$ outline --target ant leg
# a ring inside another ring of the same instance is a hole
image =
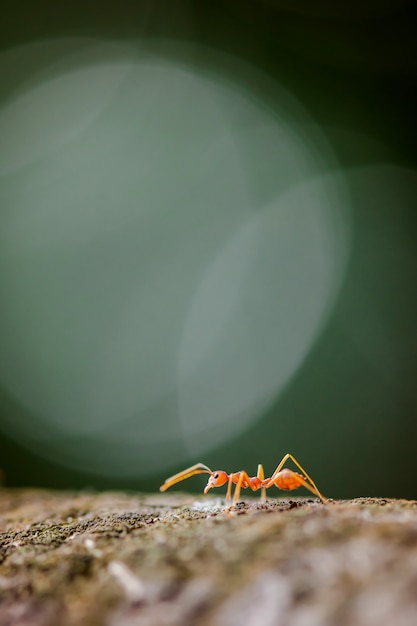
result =
[[[240,496],[240,492],[241,488],[249,488],[253,491],[259,490],[259,486],[255,483],[255,486],[252,482],[252,480],[249,476],[246,471],[241,471],[234,474],[234,476],[239,475],[238,481],[236,485],[233,501],[234,506],[238,500]],[[264,481],[264,470],[262,464],[259,464],[258,467],[257,477],[260,481]],[[265,501],[266,497],[266,487],[261,486],[261,501]]]
[[[250,486],[250,482],[248,474],[244,471],[240,471],[242,472],[239,472],[239,478],[237,483],[236,486],[233,499],[233,505],[237,505],[236,504],[240,496],[240,492],[244,479]]]
[[[329,499],[322,495],[318,489],[315,484],[311,485],[305,480],[304,484],[302,486],[306,488],[319,498],[323,502],[327,502],[328,500]],[[307,478],[309,478],[308,476],[307,476],[306,474]],[[311,482],[313,482],[311,479]]]
[[[233,483],[232,476],[232,472],[229,476],[228,485],[226,496],[226,506],[230,505],[232,497],[232,487]]]
[[[327,501],[328,499],[320,492],[312,478],[309,475],[301,465],[295,458],[293,455],[289,454],[288,456],[300,470],[304,475],[307,479],[311,486],[312,487],[310,487],[307,482],[305,485],[310,491],[316,495],[323,501]]]
[[[276,476],[281,470],[284,465],[289,458],[291,458],[291,454],[287,453],[283,458],[273,473],[270,479],[269,478],[270,481],[274,480]]]
[[[212,474],[213,472],[205,465],[201,463],[198,463],[166,479],[162,486],[160,487],[160,491],[165,491],[169,488],[175,484],[192,476],[197,474],[206,473]]]
[[[264,473],[263,465],[259,464],[258,466],[257,477],[263,482],[265,478]],[[266,488],[262,486],[261,491],[261,502],[265,502],[266,500]]]
[[[269,481],[267,487],[273,484],[273,482],[277,475],[279,473],[286,462],[289,459],[295,464],[302,473],[306,480],[304,486],[308,489],[323,501],[323,502],[329,500],[321,494],[314,481],[295,458],[291,453],[287,453],[283,458],[274,472]]]

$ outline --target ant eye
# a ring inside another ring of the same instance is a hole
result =
[[[219,475],[217,472],[213,475],[214,479],[218,479]]]

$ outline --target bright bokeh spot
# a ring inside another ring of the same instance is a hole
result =
[[[329,316],[342,282],[349,251],[349,202],[341,179],[325,141],[297,102],[283,90],[247,68],[237,68],[246,78],[246,86],[231,81],[230,69],[238,65],[228,58],[224,76],[217,55],[199,49],[204,65],[196,63],[196,49],[165,42],[147,47],[72,41],[25,46],[0,57],[0,66],[13,79],[0,107],[0,302],[0,385],[23,410],[3,417],[3,428],[39,453],[70,466],[103,474],[139,476],[164,469],[235,435],[263,414],[301,364]],[[266,107],[260,84],[270,96]],[[27,60],[29,76],[22,69]]]
[[[271,404],[302,362],[330,311],[345,267],[347,248],[347,225],[340,201],[341,182],[335,174],[300,183],[248,218],[232,239],[210,264],[197,291],[187,319],[180,360],[181,390],[181,415],[190,450],[198,454],[238,432]]]

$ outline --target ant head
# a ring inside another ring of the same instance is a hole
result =
[[[228,480],[229,476],[225,471],[217,470],[212,473],[204,490],[205,495],[212,487],[219,487],[225,484]]]

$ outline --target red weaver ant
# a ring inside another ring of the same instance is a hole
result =
[[[263,466],[259,463],[256,477],[250,477],[244,470],[229,474],[222,470],[213,471],[202,463],[198,463],[167,479],[160,488],[160,491],[165,491],[173,485],[194,475],[204,473],[210,474],[207,484],[204,490],[205,495],[212,488],[221,486],[228,483],[226,498],[226,504],[230,504],[232,493],[232,484],[236,485],[233,498],[233,506],[238,501],[241,488],[249,488],[253,491],[261,489],[261,499],[263,502],[266,498],[266,489],[274,485],[279,489],[288,491],[296,489],[301,486],[305,487],[324,502],[328,500],[320,492],[312,479],[298,462],[293,455],[288,453],[283,458],[270,478],[265,479]],[[298,467],[302,474],[293,471],[287,468],[282,468],[289,458]]]

